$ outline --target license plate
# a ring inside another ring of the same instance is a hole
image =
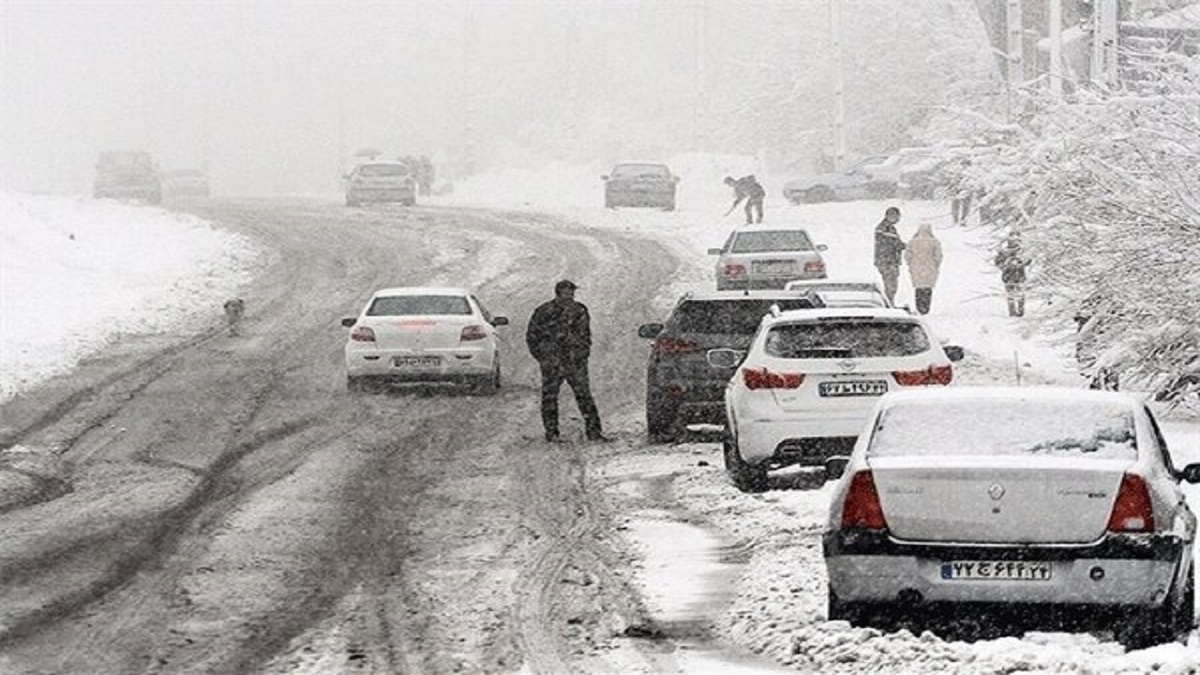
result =
[[[1050,562],[1038,561],[950,561],[941,563],[941,579],[953,581],[1049,581],[1052,577],[1052,566]]]
[[[438,367],[441,363],[441,358],[438,356],[396,356],[392,358],[392,365],[395,367]]]
[[[795,263],[791,261],[760,261],[752,263],[752,269],[754,273],[767,275],[790,274],[795,271]]]
[[[880,396],[887,392],[888,388],[886,381],[848,381],[844,382],[820,382],[818,391],[820,396],[825,397],[876,396]]]

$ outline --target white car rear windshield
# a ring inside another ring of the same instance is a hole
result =
[[[625,178],[642,177],[653,177],[666,178],[670,176],[669,170],[665,165],[649,164],[622,164],[614,167],[612,174],[613,177]]]
[[[408,169],[402,165],[382,164],[366,165],[360,167],[358,171],[359,175],[363,176],[378,177],[385,177],[404,176],[409,173]]]
[[[430,295],[426,296],[384,296],[375,298],[368,309],[366,314],[370,316],[441,315],[470,315],[472,311],[469,303],[465,297],[459,296]]]
[[[900,321],[852,320],[823,320],[819,322],[809,322],[777,325],[770,328],[765,338],[764,351],[770,356],[788,359],[834,359],[913,356],[930,350],[930,339],[919,323]]]
[[[958,455],[981,456],[1011,455],[1028,456],[1062,456],[1137,460],[1134,419],[1128,407],[1084,401],[1043,400],[997,401],[968,400],[940,402],[936,405],[900,403],[890,408],[878,420],[867,456],[911,456]]]
[[[782,230],[780,231],[764,231],[744,232],[736,234],[730,250],[734,253],[756,253],[782,251],[807,251],[812,250],[813,246],[806,232],[801,230]]]

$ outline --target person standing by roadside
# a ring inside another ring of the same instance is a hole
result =
[[[890,304],[894,304],[898,286],[899,270],[905,245],[896,228],[896,224],[900,218],[900,210],[896,207],[887,207],[884,218],[875,228],[874,251],[874,263],[881,276],[884,287],[884,292]]]
[[[916,308],[919,314],[925,315],[930,312],[933,289],[937,281],[943,256],[941,243],[933,233],[931,223],[922,222],[915,235],[909,240],[904,251],[904,260],[907,265],[914,290]]]
[[[602,433],[600,417],[590,390],[588,367],[591,345],[590,318],[587,307],[573,298],[577,285],[566,279],[555,284],[555,298],[537,307],[527,327],[526,340],[530,353],[539,363],[542,377],[541,400],[541,411],[545,437],[548,442],[560,441],[558,399],[562,383],[566,382],[572,389],[579,409],[584,418],[586,435],[589,440],[609,441]]]
[[[1031,263],[1025,255],[1019,233],[1014,230],[1007,236],[993,260],[995,266],[1001,270],[1001,279],[1005,286],[1008,312],[1009,317],[1023,317],[1025,301],[1023,287],[1027,277],[1026,269]]]

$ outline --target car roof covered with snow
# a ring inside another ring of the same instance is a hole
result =
[[[410,296],[433,295],[464,296],[470,295],[470,292],[460,287],[393,287],[377,290],[372,297],[388,296]]]
[[[881,400],[880,405],[884,407],[906,403],[927,403],[935,405],[944,401],[976,401],[981,403],[990,402],[1039,401],[1052,402],[1063,401],[1086,402],[1090,401],[1102,404],[1128,404],[1131,408],[1138,406],[1138,400],[1133,396],[1119,392],[1052,386],[954,386],[956,387],[911,389],[887,393]]]

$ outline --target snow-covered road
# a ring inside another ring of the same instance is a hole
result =
[[[1128,653],[1105,636],[1046,634],[972,642],[946,642],[932,635],[886,634],[824,621],[824,572],[820,549],[820,533],[830,490],[778,489],[746,496],[727,484],[715,443],[686,443],[667,447],[637,445],[628,452],[596,463],[589,471],[620,502],[634,505],[621,532],[643,562],[635,566],[651,616],[667,625],[681,614],[707,616],[716,639],[790,669],[813,672],[926,672],[1100,672],[1123,671],[1191,672],[1200,667],[1200,642],[1194,634],[1188,642]],[[0,395],[11,397],[71,367],[83,356],[118,342],[123,334],[211,329],[221,298],[239,291],[257,257],[273,255],[197,219],[154,208],[0,194],[0,223],[5,244],[0,250]],[[736,169],[737,160],[709,159],[687,171],[678,212],[601,209],[593,168],[564,168],[511,182],[498,175],[459,187],[457,203],[552,213],[591,227],[616,229],[657,239],[682,260],[672,283],[635,317],[623,317],[619,326],[596,314],[596,331],[634,331],[637,321],[661,320],[682,291],[712,287],[712,261],[704,251],[721,243],[738,215],[720,218],[726,204],[718,177]],[[1082,384],[1070,367],[1071,346],[1065,336],[1034,335],[1027,322],[1006,317],[997,274],[989,267],[991,234],[980,228],[952,228],[944,203],[902,202],[901,234],[908,238],[923,219],[932,223],[946,250],[946,260],[934,298],[931,319],[943,337],[974,354],[962,381]],[[828,248],[827,259],[832,277],[871,277],[871,232],[889,201],[793,206],[769,196],[767,222],[804,224]],[[1200,461],[1200,422],[1180,415],[1163,424],[1178,459]],[[673,665],[689,672],[736,672],[757,669],[755,665],[683,652]],[[628,497],[629,475],[662,486],[662,494]],[[682,521],[702,525],[715,538],[687,543],[688,531],[671,528]],[[636,410],[611,423],[615,428],[640,429]],[[494,249],[496,257],[521,254],[501,238]],[[680,556],[680,546],[714,549],[713,555]],[[696,602],[719,585],[720,604]],[[900,301],[911,301],[911,286],[902,278]],[[595,369],[617,355],[597,354]],[[1200,495],[1192,489],[1188,497],[1200,508]],[[482,267],[481,284],[494,283]],[[732,547],[736,555],[721,554],[720,547]],[[518,186],[540,185],[526,194]]]

